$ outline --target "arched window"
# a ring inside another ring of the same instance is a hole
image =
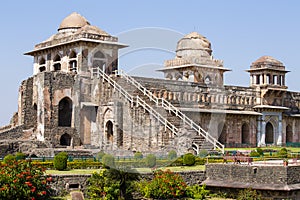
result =
[[[249,125],[246,123],[245,122],[242,126],[242,144],[250,144],[250,134]]]
[[[61,126],[67,127],[71,127],[72,115],[72,100],[67,97],[65,97],[59,102],[58,111],[58,125]]]
[[[109,120],[106,124],[106,135],[107,143],[113,143],[113,123],[110,121]]]
[[[293,135],[292,126],[291,125],[287,125],[286,130],[286,143],[291,142],[293,142]]]
[[[71,136],[69,134],[65,133],[61,136],[60,141],[60,145],[66,146],[70,146],[71,142]]]
[[[221,122],[218,126],[218,136],[219,134],[218,140],[220,143],[225,144],[227,143],[227,129],[226,125],[225,125],[222,123]]]
[[[77,72],[77,57],[76,52],[72,51],[69,56],[69,70],[73,72]]]
[[[106,67],[106,60],[105,56],[101,51],[97,51],[94,55],[93,59],[92,68],[93,76],[96,75],[98,75],[99,70],[105,71]]]
[[[274,142],[274,130],[273,126],[269,121],[266,125],[265,136],[265,143],[268,144],[273,144]]]
[[[44,58],[41,58],[39,62],[39,71],[42,72],[46,70],[45,62],[46,64],[46,62]]]
[[[61,70],[61,59],[59,55],[56,55],[53,60],[53,65],[54,71],[58,71]]]

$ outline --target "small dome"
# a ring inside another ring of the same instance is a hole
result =
[[[90,24],[84,17],[79,14],[75,12],[73,12],[73,13],[66,17],[61,23],[58,29],[59,30],[71,28],[80,28],[86,25],[90,25]]]
[[[285,67],[282,62],[281,62],[274,58],[270,56],[263,56],[253,62],[250,68],[252,69],[256,69],[267,68],[272,69],[285,70]]]
[[[270,64],[279,65],[283,65],[283,63],[274,58],[270,56],[263,56],[261,57],[252,63],[253,65],[262,64],[268,63]]]
[[[178,57],[187,56],[210,56],[212,51],[211,48],[211,44],[208,40],[207,38],[196,32],[191,32],[178,41],[177,46],[177,51],[176,49],[177,55]]]

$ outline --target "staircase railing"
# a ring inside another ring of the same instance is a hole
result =
[[[176,127],[166,119],[159,113],[148,104],[142,99],[138,96],[134,97],[130,94],[117,83],[108,75],[104,73],[100,68],[98,71],[98,76],[100,76],[113,87],[113,89],[117,91],[122,95],[123,95],[125,99],[129,101],[132,107],[133,106],[135,102],[137,107],[140,106],[145,110],[147,111],[161,123],[164,125],[165,129],[165,132],[168,128],[172,133],[174,135],[178,135],[178,128]]]
[[[189,118],[177,108],[168,101],[163,98],[159,98],[153,95],[152,92],[147,89],[141,84],[132,77],[128,75],[122,70],[118,70],[118,74],[124,78],[133,85],[146,96],[158,106],[162,106],[167,111],[171,112],[181,119],[183,123],[183,125],[187,125],[189,126],[196,131],[199,135],[203,137],[214,146],[214,149],[218,149],[224,153],[224,145],[222,144],[216,139],[192,120]]]

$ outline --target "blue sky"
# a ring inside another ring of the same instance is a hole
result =
[[[128,1],[102,1],[82,0],[64,1],[60,0],[42,1],[33,0],[21,1],[12,0],[1,2],[0,11],[1,26],[0,37],[1,50],[0,57],[1,61],[0,86],[0,93],[2,97],[0,101],[0,125],[7,124],[13,112],[17,111],[17,104],[18,88],[21,81],[32,75],[32,58],[22,54],[33,49],[34,45],[55,34],[60,23],[66,16],[75,11],[86,17],[90,23],[99,27],[109,33],[120,37],[120,41],[135,47],[135,42],[144,45],[145,40],[148,46],[153,42],[154,50],[150,48],[139,52],[133,52],[120,58],[120,65],[128,71],[134,71],[133,74],[148,74],[156,68],[151,64],[162,65],[164,60],[173,58],[177,40],[184,34],[196,31],[207,37],[212,42],[213,54],[216,59],[224,60],[224,67],[234,70],[225,74],[225,83],[231,85],[249,86],[249,78],[245,70],[249,68],[252,62],[264,55],[270,55],[283,62],[291,72],[287,75],[287,84],[290,90],[300,91],[298,74],[300,74],[299,60],[300,56],[300,28],[299,24],[300,14],[300,1],[259,0],[245,1],[224,1],[220,0],[200,1],[163,1],[159,0],[145,1],[132,0]],[[144,27],[152,27],[147,33],[143,34]],[[153,26],[156,31],[161,30],[152,35]],[[159,50],[162,44],[164,50]]]

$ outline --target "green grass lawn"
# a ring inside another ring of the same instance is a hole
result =
[[[46,174],[57,175],[62,175],[83,174],[91,174],[95,172],[99,172],[103,169],[74,169],[66,171],[50,170],[46,170]],[[193,171],[198,170],[203,171],[205,170],[205,166],[203,165],[199,165],[195,166],[184,166],[172,167],[168,167],[156,168],[158,169],[167,170],[165,169],[170,169],[170,170],[175,172],[184,171]],[[152,169],[148,168],[136,168],[136,169],[139,173],[143,173],[152,172]]]
[[[257,148],[225,148],[225,151],[242,150],[254,150]],[[300,148],[298,147],[285,147],[286,149],[292,152],[300,152]],[[284,147],[263,147],[260,149],[270,149],[279,150]]]

